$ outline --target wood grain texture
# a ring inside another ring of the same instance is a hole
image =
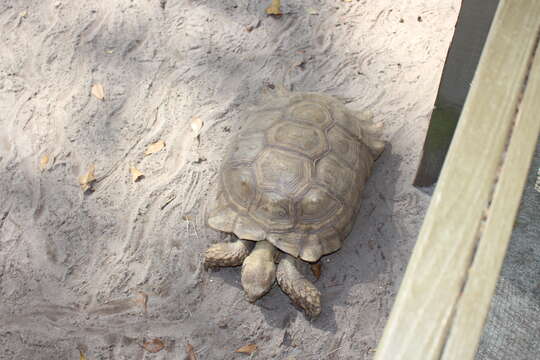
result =
[[[485,320],[511,235],[515,217],[519,206],[522,192],[526,179],[540,129],[540,118],[538,117],[540,93],[540,55],[537,50],[533,65],[529,74],[529,78],[510,141],[501,170],[501,174],[496,186],[493,199],[479,245],[472,265],[469,271],[468,280],[458,304],[455,318],[442,359],[450,360],[473,359]]]
[[[490,299],[502,260],[489,259],[489,249],[495,249],[498,256],[503,258],[509,234],[504,232],[505,225],[499,223],[501,214],[509,218],[504,221],[512,224],[526,174],[520,169],[528,167],[533,147],[523,144],[524,138],[520,138],[522,127],[537,136],[539,130],[527,129],[525,111],[536,117],[540,105],[521,100],[525,83],[531,98],[536,90],[531,83],[539,80],[533,75],[526,81],[540,26],[540,1],[523,1],[501,1],[489,35],[451,146],[393,309],[377,351],[375,360],[398,359],[469,359],[473,356],[485,316],[489,306],[489,300],[483,300],[474,307],[474,299],[481,294],[485,298]],[[471,325],[466,322],[467,310],[479,312],[473,321],[476,330],[469,332]],[[504,171],[517,171],[498,178],[502,166]],[[521,102],[523,106],[516,123],[516,110]],[[469,347],[458,353],[452,353],[458,347]],[[470,335],[466,343],[459,342]],[[513,189],[507,188],[513,180]]]

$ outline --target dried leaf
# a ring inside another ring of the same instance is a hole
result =
[[[93,163],[89,168],[86,174],[80,177],[79,180],[80,185],[83,191],[84,192],[85,192],[90,189],[93,183],[96,180],[95,175],[95,166]]]
[[[201,130],[203,126],[203,120],[197,117],[193,117],[191,120],[191,126],[194,136],[194,137],[198,137],[200,134]]]
[[[319,13],[316,9],[310,8],[308,10],[307,8],[307,13],[310,15],[318,15]]]
[[[282,15],[282,13],[280,7],[280,0],[272,0],[272,2],[270,6],[266,9],[266,13],[269,15],[273,15],[278,16]]]
[[[164,348],[164,344],[160,339],[156,338],[155,339],[147,341],[143,344],[143,348],[147,351],[151,353],[156,353],[160,351]]]
[[[187,343],[186,348],[186,352],[188,360],[197,360],[197,358],[196,354],[194,350],[194,347],[189,343]]]
[[[321,270],[322,266],[320,262],[319,263],[311,264],[311,270],[313,274],[317,280],[320,278],[321,274]]]
[[[97,83],[97,84],[92,85],[91,92],[91,94],[100,100],[103,100],[105,96],[103,87],[101,84]]]
[[[49,161],[49,159],[48,155],[43,155],[40,160],[39,165],[40,170],[43,171],[46,169]]]
[[[79,349],[80,356],[80,360],[87,360],[87,358],[85,354],[82,350]]]
[[[148,295],[145,293],[141,291],[138,295],[135,300],[136,303],[141,304],[145,313],[147,312],[148,304]]]
[[[304,60],[300,60],[300,61],[294,64],[294,66],[300,68],[302,71],[305,70],[306,61]]]
[[[135,167],[131,167],[130,170],[130,174],[131,172],[133,182],[137,182],[140,178],[144,177],[144,174],[136,168]]]
[[[250,355],[256,351],[257,349],[257,345],[255,344],[249,344],[244,346],[243,346],[235,351],[235,352],[240,353],[242,353]]]
[[[165,142],[162,140],[160,140],[150,145],[147,149],[144,154],[146,155],[150,155],[156,153],[160,151],[165,147]]]

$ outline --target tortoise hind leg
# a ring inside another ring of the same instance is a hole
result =
[[[294,303],[304,309],[304,310],[309,317],[315,317],[319,315],[321,311],[320,293],[318,289],[297,270],[295,262],[298,260],[290,255],[286,255],[279,263],[277,271],[277,281],[282,290],[291,298]]]
[[[272,244],[265,240],[257,242],[254,249],[248,257],[244,260],[241,275],[241,281],[248,301],[253,302],[268,292],[272,286],[276,278],[276,266],[274,262],[274,257],[276,250]]]
[[[205,254],[204,263],[205,267],[215,267],[238,266],[242,264],[244,260],[249,254],[251,250],[250,241],[240,240],[228,243],[217,243],[208,248]]]

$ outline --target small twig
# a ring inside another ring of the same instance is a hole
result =
[[[345,346],[341,346],[327,353],[326,356],[327,357],[336,352],[344,347]]]

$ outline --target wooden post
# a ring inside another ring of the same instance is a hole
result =
[[[436,188],[384,333],[377,350],[375,360],[473,360],[511,233],[530,163],[540,131],[540,0],[501,0],[492,25],[470,90]]]
[[[479,60],[490,26],[496,10],[499,0],[463,0],[457,22],[456,28],[443,71],[434,110],[430,119],[430,123],[423,148],[422,158],[414,182],[414,186],[430,186],[437,181],[456,126]]]

